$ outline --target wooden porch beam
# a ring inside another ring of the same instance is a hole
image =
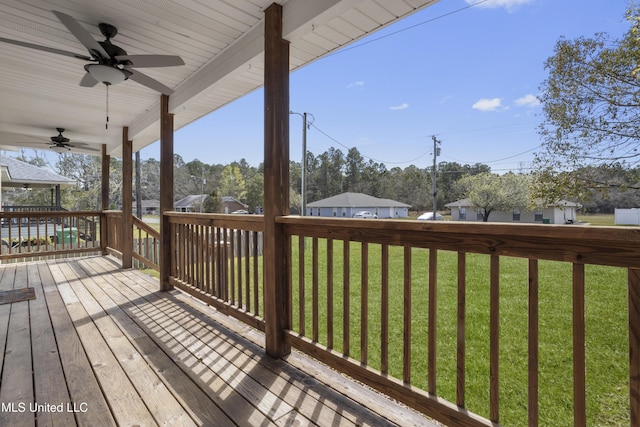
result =
[[[128,136],[128,127],[123,127],[122,142],[123,163],[122,168],[123,177],[122,188],[123,195],[122,196],[123,204],[122,208],[123,216],[122,241],[123,245],[122,252],[122,268],[132,268],[133,240],[133,230],[132,207],[133,200],[132,195],[133,164],[132,157],[132,142]]]
[[[171,242],[172,238],[171,233],[171,228],[168,217],[163,216],[165,212],[173,210],[174,192],[173,184],[174,180],[173,165],[174,167],[174,149],[173,145],[174,123],[174,115],[169,113],[169,96],[161,94],[160,123],[161,123],[160,142],[160,243],[160,289],[164,291],[172,290],[173,286],[169,283],[169,279],[171,271]]]
[[[264,113],[265,122],[264,159],[264,214],[265,228],[264,235],[265,313],[265,343],[267,353],[274,357],[282,357],[290,352],[290,345],[285,342],[285,329],[289,329],[291,321],[290,311],[289,268],[290,250],[282,225],[275,222],[277,217],[289,214],[289,42],[282,38],[282,6],[274,3],[265,10],[265,28]]]

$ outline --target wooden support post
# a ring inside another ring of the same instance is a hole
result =
[[[171,290],[172,286],[168,283],[171,272],[172,249],[171,244],[172,239],[170,223],[163,213],[173,210],[174,194],[174,189],[173,185],[174,179],[174,155],[173,138],[174,128],[173,115],[168,112],[169,98],[167,95],[161,95],[160,120],[161,124],[160,147],[160,231],[160,286],[161,290],[166,291]]]
[[[274,357],[282,357],[290,352],[290,346],[285,343],[284,331],[290,328],[290,295],[288,269],[290,258],[290,248],[284,235],[282,226],[275,223],[277,216],[289,215],[289,42],[282,39],[282,6],[274,3],[265,10],[265,61],[264,82],[265,122],[264,159],[264,213],[265,229],[264,234],[265,314],[266,352]]]
[[[133,230],[132,207],[133,200],[132,193],[133,166],[132,153],[132,142],[128,137],[128,127],[123,127],[122,142],[122,153],[123,157],[122,172],[123,176],[122,187],[122,212],[123,216],[122,239],[122,268],[132,268],[133,241]]]
[[[110,206],[109,194],[110,184],[110,155],[107,154],[107,148],[106,144],[102,144],[102,159],[101,172],[102,176],[101,181],[101,210],[104,211],[109,210]],[[100,239],[103,255],[106,255],[106,251],[108,235],[107,224],[106,220],[103,215],[101,220],[100,235]]]

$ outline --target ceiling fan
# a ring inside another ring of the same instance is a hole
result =
[[[17,142],[7,143],[7,145],[26,146],[32,147],[39,144],[45,144],[52,150],[59,153],[65,153],[71,151],[72,148],[82,151],[93,152],[98,152],[102,150],[90,146],[87,143],[77,142],[70,143],[70,139],[62,135],[65,130],[64,128],[55,128],[59,135],[51,136],[50,138],[50,142]]]
[[[99,83],[103,83],[108,86],[130,79],[165,95],[170,95],[173,90],[156,80],[140,72],[135,68],[178,66],[185,64],[180,56],[170,55],[128,55],[126,51],[112,43],[111,39],[117,35],[118,31],[115,26],[105,23],[100,23],[99,28],[106,40],[97,42],[86,29],[80,25],[76,19],[64,13],[57,11],[52,11],[62,23],[88,50],[89,56],[31,43],[0,37],[0,41],[37,50],[54,53],[93,62],[84,66],[86,73],[80,82],[80,86],[87,87],[92,87]]]

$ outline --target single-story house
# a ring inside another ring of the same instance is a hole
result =
[[[181,212],[198,212],[207,195],[203,194],[204,195],[189,195],[179,200],[174,203],[174,210]],[[248,210],[248,205],[241,202],[231,196],[224,196],[221,198],[222,212],[225,213],[231,213],[238,210]]]
[[[179,200],[174,203],[174,207],[175,211],[182,212],[190,212],[199,211],[200,207],[203,203],[206,197],[205,193],[198,195],[189,195]]]
[[[382,199],[361,193],[352,193],[348,192],[313,202],[307,204],[306,215],[311,216],[336,217],[344,217],[349,218],[359,211],[369,211],[381,218],[407,218],[410,205],[389,199]]]
[[[493,211],[489,216],[489,222],[539,223],[562,224],[571,224],[576,222],[576,211],[582,207],[580,204],[565,200],[561,200],[553,204],[534,210]],[[451,221],[483,221],[483,212],[472,204],[467,198],[444,205],[451,210]]]
[[[248,210],[248,205],[241,202],[235,198],[231,196],[223,196],[221,200],[222,202],[222,211],[227,214],[235,211],[242,210]]]
[[[159,200],[152,199],[150,200],[142,200],[141,203],[142,209],[142,213],[146,215],[155,215],[159,214],[160,208],[160,204]],[[137,203],[135,200],[132,205],[133,211],[135,214],[137,207]]]
[[[76,181],[72,179],[62,176],[48,169],[35,166],[11,157],[3,156],[0,159],[0,203],[5,211],[10,211],[15,210],[9,206],[5,206],[1,196],[2,192],[8,188],[47,188],[51,190],[51,206],[60,209],[60,188],[69,187],[76,185]]]

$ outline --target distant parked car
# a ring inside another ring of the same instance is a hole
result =
[[[230,213],[234,214],[248,214],[250,213],[246,210],[241,210],[243,209],[239,210],[237,210]]]
[[[374,219],[378,218],[378,216],[369,211],[360,211],[352,215],[353,218],[374,218]]]
[[[426,212],[417,217],[418,220],[433,220],[433,212]],[[445,219],[441,214],[437,213],[436,214],[436,219],[437,221],[441,221]]]

